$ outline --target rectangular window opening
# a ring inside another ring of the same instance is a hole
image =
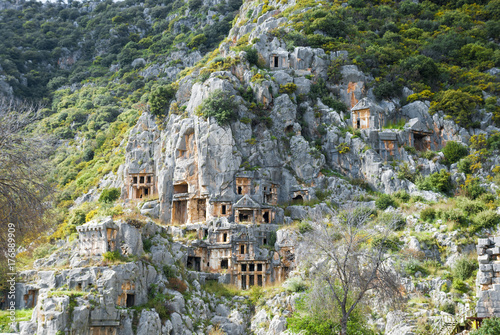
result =
[[[262,264],[257,264],[257,271],[260,271],[258,272],[262,271],[263,267],[262,268]]]
[[[228,269],[228,261],[227,259],[223,259],[222,261],[221,259],[221,269]]]
[[[253,264],[249,264],[249,271],[253,272],[254,270],[255,272],[255,265]]]

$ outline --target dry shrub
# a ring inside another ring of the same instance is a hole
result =
[[[180,279],[174,277],[169,279],[169,282],[167,286],[169,288],[177,291],[181,293],[182,294],[187,290],[187,286],[185,282]]]

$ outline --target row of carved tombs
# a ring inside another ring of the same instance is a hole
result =
[[[383,159],[390,160],[396,155],[401,144],[405,143],[419,151],[431,150],[431,141],[430,137],[432,133],[417,117],[408,121],[408,139],[403,139],[401,143],[398,139],[396,132],[388,131],[379,131],[376,146],[377,150]],[[384,120],[383,113],[379,113],[375,112],[373,107],[368,98],[363,98],[351,108],[351,117],[353,129],[371,129],[375,130],[380,129],[384,126]]]

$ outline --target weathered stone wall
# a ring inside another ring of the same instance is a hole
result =
[[[495,237],[493,238],[487,238],[479,239],[477,247],[479,266],[479,270],[477,274],[477,313],[477,317],[500,317],[500,237]]]

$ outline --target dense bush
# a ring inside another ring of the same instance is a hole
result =
[[[169,102],[175,98],[175,94],[176,92],[175,88],[171,85],[167,85],[165,86],[161,86],[156,88],[151,94],[149,98],[150,110],[153,115],[160,116],[164,115]]]
[[[466,157],[465,157],[461,159],[460,160],[457,165],[458,171],[462,173],[469,174],[472,172],[471,169],[472,161],[470,158]]]
[[[457,162],[464,157],[468,155],[468,151],[467,147],[457,142],[453,141],[448,141],[442,151],[448,163],[452,164]]]
[[[456,90],[450,89],[437,96],[435,101],[431,103],[431,112],[435,112],[441,110],[453,117],[456,123],[464,127],[470,127],[473,123],[472,121],[476,114],[476,108],[482,100],[482,97],[460,90]],[[459,160],[458,159],[452,162],[453,163]]]
[[[435,218],[436,214],[436,210],[434,208],[430,207],[429,207],[427,208],[426,208],[420,212],[420,218],[424,221],[431,221]]]
[[[418,187],[423,190],[431,190],[437,192],[441,192],[446,193],[452,190],[452,185],[450,179],[450,173],[443,169],[439,172],[433,173],[425,178],[421,178],[416,181]]]
[[[459,258],[455,263],[453,267],[452,272],[453,276],[459,279],[464,281],[471,277],[474,271],[477,268],[476,263],[466,258]]]
[[[475,232],[480,230],[484,228],[495,228],[500,222],[500,215],[495,211],[491,210],[487,210],[479,213],[473,218],[473,223],[474,223],[471,230]]]
[[[85,223],[86,216],[86,212],[82,210],[78,209],[77,209],[73,211],[69,219],[68,223],[71,225],[79,226]]]
[[[100,202],[107,203],[111,203],[115,201],[120,197],[121,193],[120,189],[118,188],[108,188],[103,190],[98,200]]]
[[[500,318],[498,318],[494,317],[494,318],[485,319],[482,323],[480,328],[471,332],[471,335],[493,335],[500,334]]]
[[[482,211],[486,210],[486,205],[482,202],[478,200],[472,200],[462,197],[456,199],[456,206],[463,211],[466,215],[471,216],[476,214]]]
[[[216,90],[207,97],[203,102],[198,111],[198,114],[206,118],[214,117],[219,124],[223,125],[228,123],[236,118],[238,106],[234,100],[234,96],[230,96],[226,93],[221,90]]]
[[[418,272],[420,272],[423,276],[427,276],[428,274],[427,270],[422,266],[421,262],[415,259],[411,259],[413,260],[410,260],[404,264],[404,268],[405,272],[409,275],[413,275],[413,276]]]
[[[397,205],[393,198],[390,195],[386,194],[380,194],[380,196],[376,199],[375,204],[378,209],[383,210],[387,209],[389,206],[396,207],[397,207]]]

